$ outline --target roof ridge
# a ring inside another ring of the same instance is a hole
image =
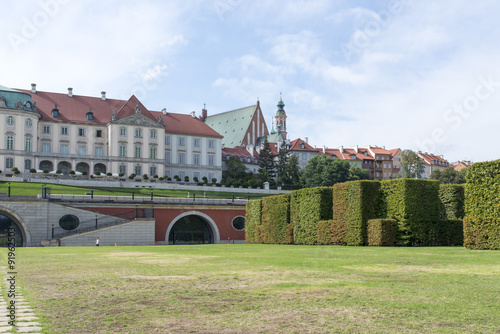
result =
[[[251,105],[249,106],[236,109],[227,111],[220,113],[208,116],[207,118],[213,117],[237,111],[253,107],[255,107],[256,109],[257,105],[256,103],[255,105]]]

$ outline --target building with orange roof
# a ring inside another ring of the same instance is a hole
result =
[[[319,153],[317,149],[308,144],[308,140],[303,140],[299,138],[290,142],[290,148],[289,150],[290,154],[294,154],[298,159],[299,165],[302,169],[307,165],[308,161]]]
[[[0,161],[0,169],[9,172],[12,167],[16,167],[22,172],[28,172],[33,169],[53,171],[59,170],[68,175],[71,171],[92,174],[110,174],[128,176],[135,173],[139,178],[144,174],[151,176],[180,176],[216,178],[220,180],[222,173],[222,163],[221,150],[223,137],[207,125],[193,114],[189,115],[148,110],[134,95],[127,100],[111,99],[102,91],[100,97],[93,97],[76,95],[70,87],[67,94],[39,91],[33,83],[30,90],[17,90],[0,86],[0,114],[2,130],[6,135],[0,139],[3,157]]]
[[[418,156],[423,159],[424,163],[424,173],[422,174],[422,178],[429,179],[431,174],[434,170],[444,170],[445,168],[450,166],[449,162],[441,155],[435,155],[432,153],[422,152],[418,152]]]
[[[392,173],[393,178],[397,178],[400,176],[401,164],[401,156],[402,150],[399,148],[395,148],[397,149],[392,149],[387,151],[390,152],[393,164]]]
[[[237,157],[245,166],[247,171],[256,174],[258,173],[259,165],[258,156],[251,154],[245,147],[241,146],[237,146],[233,148],[229,148],[223,147],[222,150],[222,157],[223,163],[222,167],[223,173],[227,170],[225,163],[227,161],[233,156]]]
[[[452,164],[451,165],[452,168],[457,171],[460,172],[460,171],[469,167],[473,164],[471,161],[467,161],[463,160],[464,161],[459,161]]]

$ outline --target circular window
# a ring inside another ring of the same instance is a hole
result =
[[[61,217],[59,221],[59,226],[63,229],[68,231],[76,229],[79,225],[80,222],[78,217],[73,215],[66,215],[62,217]]]
[[[237,216],[239,217],[235,217],[232,221],[232,227],[237,230],[240,231],[246,230],[245,229],[245,218],[241,216]]]
[[[14,118],[11,116],[10,115],[7,119],[7,124],[9,125],[13,125],[14,123]]]
[[[27,127],[31,127],[32,125],[32,120],[31,119],[27,119],[26,121],[26,125]]]

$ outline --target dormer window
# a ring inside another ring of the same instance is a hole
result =
[[[366,151],[365,150],[364,154],[366,157],[368,155]]]
[[[59,118],[59,109],[57,107],[57,103],[54,108],[51,112],[52,118]]]
[[[355,159],[357,157],[355,155],[351,155],[351,159]]]
[[[301,149],[305,149],[305,145],[306,144],[302,143],[299,145]]]
[[[86,115],[86,120],[91,121],[94,119],[93,114],[90,110]]]

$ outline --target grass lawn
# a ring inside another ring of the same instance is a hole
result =
[[[500,333],[500,251],[473,251],[458,247],[431,247],[397,248],[275,245],[201,245],[190,246],[20,248],[16,250],[18,283],[44,326],[44,333],[353,333]],[[1,249],[0,261],[6,264],[6,249]]]
[[[50,193],[55,194],[84,195],[94,190],[94,195],[113,196],[132,196],[133,191],[135,196],[139,196],[150,197],[152,188],[106,188],[84,187],[51,184],[47,184],[47,187],[50,188]],[[28,195],[35,196],[42,193],[42,185],[45,183],[27,182],[20,183],[16,182],[10,183],[11,189],[11,195]],[[183,198],[187,197],[188,193],[192,196],[193,191],[162,189],[153,189],[155,197],[179,197]],[[206,186],[207,190],[197,192],[198,197],[205,193],[207,198],[216,198],[227,199],[232,198],[232,192],[209,191],[213,189],[211,186]],[[234,193],[236,197],[244,197],[246,200],[250,195],[250,199],[258,199],[269,195],[259,194]],[[8,193],[8,182],[0,182],[0,193]],[[153,184],[147,184],[147,187],[155,185]],[[140,187],[145,184],[139,184]]]

